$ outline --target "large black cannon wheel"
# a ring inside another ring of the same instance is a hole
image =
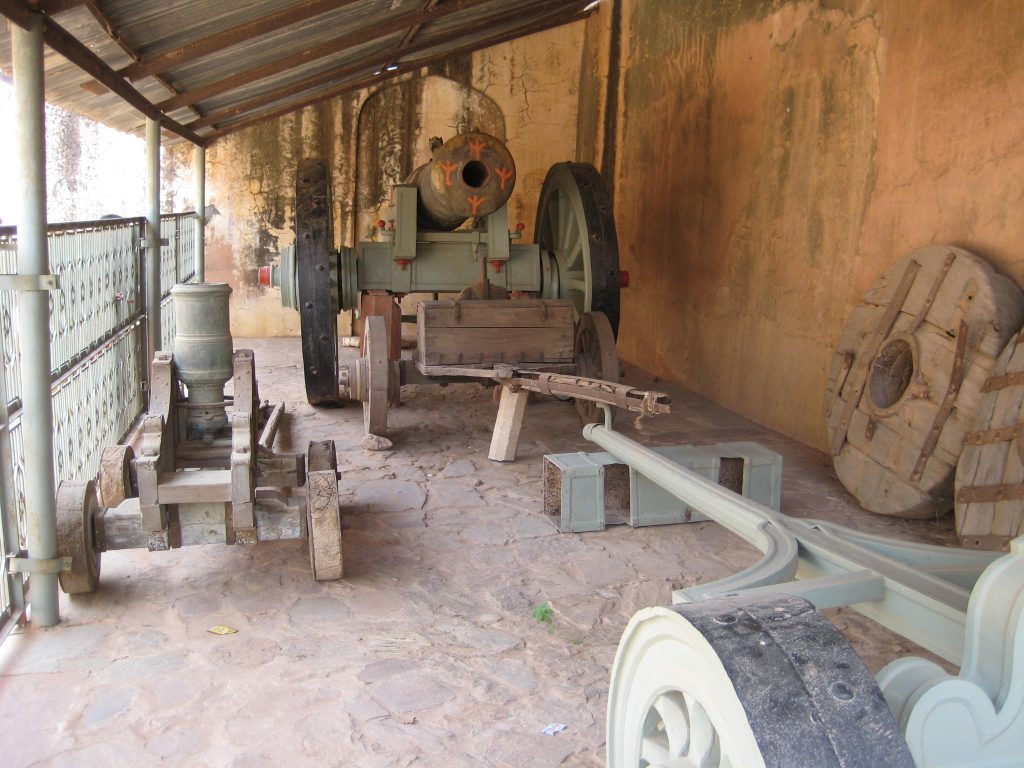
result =
[[[337,271],[331,224],[332,215],[328,167],[325,161],[318,159],[303,159],[298,165],[296,175],[295,220],[296,243],[295,248],[303,364],[307,401],[314,406],[341,405],[338,387],[337,291],[334,287]]]
[[[550,260],[541,266],[545,280],[542,291],[544,298],[570,299],[576,310],[577,319],[590,312],[602,312],[609,320],[613,333],[617,335],[620,310],[620,276],[617,238],[610,197],[603,179],[595,167],[586,163],[563,162],[552,166],[544,182],[538,203],[535,237],[542,251],[541,258]]]
[[[906,742],[873,676],[837,629],[807,601],[799,597],[775,594],[716,599],[664,608],[645,608],[633,616],[620,642],[611,673],[606,742],[608,768],[665,768],[672,766],[711,768],[792,768],[803,765],[818,768],[913,768],[914,762]]]

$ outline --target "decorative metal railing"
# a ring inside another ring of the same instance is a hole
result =
[[[122,439],[145,408],[144,382],[147,371],[145,356],[143,239],[145,232],[145,218],[131,218],[49,225],[48,244],[51,269],[58,277],[60,288],[51,293],[51,366],[56,480],[91,477],[97,470],[102,449]],[[17,329],[17,293],[0,290],[0,349],[4,364],[4,382],[8,401],[15,502],[22,545],[24,540],[24,459],[20,420],[21,398],[19,335]],[[173,303],[169,293],[175,282],[187,282],[195,277],[195,214],[169,214],[161,217],[161,236],[168,241],[161,249],[162,334],[168,349],[173,335]],[[0,226],[0,272],[17,273],[15,228]]]
[[[3,375],[7,399],[11,401],[20,401],[21,374],[21,357],[18,345],[7,341],[19,338],[17,301],[15,292],[7,291],[0,291],[0,349],[3,359]],[[0,273],[12,274],[17,272],[17,247],[14,227],[0,227]]]
[[[161,248],[161,350],[173,352],[173,341],[175,322],[175,311],[170,292],[174,285],[191,281],[195,276],[196,254],[195,243],[197,219],[194,213],[165,214],[161,218],[161,238],[168,243]]]
[[[144,219],[121,219],[57,225],[48,229],[48,245],[51,270],[58,275],[60,288],[52,294],[50,321],[51,343],[51,373],[59,376],[91,354],[101,345],[140,319],[143,313],[142,266],[139,257],[139,242],[144,234]]]

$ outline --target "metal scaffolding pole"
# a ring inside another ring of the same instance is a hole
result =
[[[195,269],[195,282],[205,282],[205,227],[206,223],[205,212],[205,147],[196,146],[194,157],[195,202],[196,218]]]
[[[34,625],[48,627],[58,623],[58,575],[42,561],[53,561],[57,556],[57,550],[49,321],[49,296],[38,277],[33,286],[28,279],[26,289],[19,292],[20,343],[22,358],[22,427],[25,461],[25,496],[30,582],[31,619]],[[21,213],[18,223],[18,274],[24,278],[49,274],[46,227],[43,36],[43,17],[33,13],[27,29],[11,23],[18,151]]]
[[[146,270],[147,358],[148,382],[152,381],[151,369],[154,355],[161,348],[161,287],[160,283],[161,239],[160,214],[160,123],[147,117],[146,126],[147,181],[148,212],[146,230]]]

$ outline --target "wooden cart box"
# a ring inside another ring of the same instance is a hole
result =
[[[421,302],[417,312],[418,336],[418,360],[423,366],[540,363],[556,364],[572,362],[574,341],[574,309],[568,300],[448,300]]]

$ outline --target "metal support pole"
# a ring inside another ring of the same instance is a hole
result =
[[[195,278],[196,282],[205,282],[205,227],[206,223],[205,212],[205,147],[196,146],[194,158],[195,205],[196,215]]]
[[[25,456],[25,494],[28,554],[32,560],[49,560],[57,556],[52,404],[50,386],[49,294],[45,291],[34,290],[19,292],[20,343],[22,358],[22,428]],[[44,107],[43,24],[42,15],[34,14],[28,30],[11,23],[18,151],[21,211],[18,221],[18,272],[23,275],[42,275],[50,272],[47,252]],[[30,576],[31,620],[36,626],[49,627],[58,623],[57,573],[36,572]]]
[[[148,381],[152,381],[151,369],[154,356],[161,346],[161,287],[160,282],[161,240],[160,217],[160,126],[157,121],[147,118],[146,126],[147,180],[147,192],[148,210],[146,230],[146,271],[147,345],[147,369],[150,373]]]

